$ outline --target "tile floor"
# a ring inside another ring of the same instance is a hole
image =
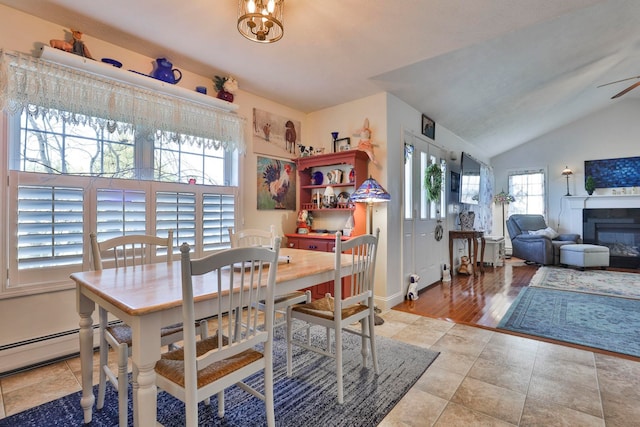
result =
[[[380,426],[591,426],[639,426],[640,411],[640,363],[632,361],[473,327],[456,324],[392,310],[382,315],[386,322],[376,328],[377,334],[441,352],[434,363],[382,422]],[[0,379],[0,418],[5,417],[79,390],[80,361],[76,358]]]

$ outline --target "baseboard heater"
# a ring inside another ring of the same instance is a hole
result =
[[[57,333],[9,344],[0,346],[0,365],[3,369],[0,372],[0,378],[37,367],[42,366],[79,355],[79,328],[71,330]],[[99,324],[93,324],[94,336],[94,350],[97,350],[99,345]],[[110,325],[119,323],[118,319],[109,322]]]
[[[9,344],[0,346],[0,365],[3,369],[0,373],[0,378],[39,366],[43,366],[61,360],[79,355],[79,328],[76,329],[57,333]],[[99,326],[94,324],[94,345],[96,349],[99,342]]]

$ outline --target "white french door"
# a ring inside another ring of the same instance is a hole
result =
[[[404,191],[403,250],[403,276],[406,285],[411,274],[418,274],[420,278],[419,287],[422,288],[441,279],[441,262],[448,257],[448,250],[447,241],[444,231],[437,239],[436,230],[439,225],[444,226],[446,221],[440,221],[441,217],[445,215],[444,190],[446,186],[445,177],[447,177],[446,168],[445,151],[429,143],[421,137],[405,132],[404,136],[405,146]],[[427,167],[434,163],[439,163],[443,171],[443,183],[440,201],[431,201],[427,200],[424,184],[424,173]]]

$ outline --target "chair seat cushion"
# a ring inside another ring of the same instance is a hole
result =
[[[114,338],[118,343],[123,344],[131,345],[132,341],[132,331],[130,327],[124,323],[120,323],[106,328],[106,329]],[[162,337],[174,334],[179,332],[183,330],[183,327],[181,323],[168,326],[161,329],[161,335]],[[196,327],[200,327],[199,326],[196,322]]]
[[[305,292],[297,291],[283,295],[279,295],[274,298],[274,304],[278,304],[283,303],[287,301],[292,300],[299,298],[306,298],[306,296]]]
[[[263,353],[250,349],[226,359],[216,362],[199,371],[197,375],[198,379],[198,388],[217,380],[258,360],[263,358]],[[163,354],[155,366],[156,373],[183,387],[185,386],[184,348],[180,348]],[[196,350],[197,356],[201,356],[207,352],[218,347],[218,334],[200,341],[196,342]],[[228,343],[227,337],[223,337],[223,346]]]
[[[330,296],[324,296],[326,297],[310,302],[312,303],[301,304],[293,307],[292,310],[298,312],[330,320],[334,320],[334,313],[335,307],[334,302],[334,298]],[[351,306],[343,308],[341,312],[343,320],[344,319],[363,311],[368,310],[367,306],[360,304],[356,304]]]

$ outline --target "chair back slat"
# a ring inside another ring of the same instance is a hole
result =
[[[379,234],[378,228],[375,235],[367,234],[351,238],[345,241],[341,241],[341,232],[336,233],[335,256],[334,298],[342,300],[342,304],[336,304],[336,316],[340,306],[346,306],[360,302],[364,302],[366,298],[372,298],[374,289],[375,267]],[[345,278],[349,283],[350,295],[346,297],[342,295],[341,259],[344,254],[350,257],[351,265],[349,269],[349,274]]]
[[[274,249],[257,247],[237,248],[221,251],[199,259],[190,260],[189,245],[184,242],[180,247],[181,255],[183,301],[183,321],[185,328],[195,321],[195,314],[193,292],[193,276],[207,275],[205,285],[210,287],[210,291],[218,294],[217,304],[217,313],[227,314],[227,316],[218,315],[216,320],[218,338],[216,347],[196,358],[195,336],[186,330],[184,343],[185,359],[191,358],[195,363],[184,365],[196,367],[195,371],[185,375],[185,382],[191,377],[195,378],[195,372],[213,363],[224,359],[262,343],[270,343],[273,326],[273,314],[259,317],[258,302],[263,299],[267,307],[266,313],[273,313],[273,299],[280,239],[276,237]],[[270,346],[264,350],[271,352]]]
[[[278,237],[275,231],[275,226],[271,225],[269,231],[258,229],[247,229],[236,231],[232,228],[228,228],[231,246],[232,248],[243,247],[267,247],[272,248],[275,242],[275,238]]]
[[[98,237],[95,232],[90,233],[90,238],[93,266],[94,270],[101,270],[105,268],[115,268],[130,267],[164,261],[168,263],[172,263],[173,243],[173,230],[168,230],[167,237],[160,237],[152,235],[141,235],[141,234],[121,236],[98,242]]]

